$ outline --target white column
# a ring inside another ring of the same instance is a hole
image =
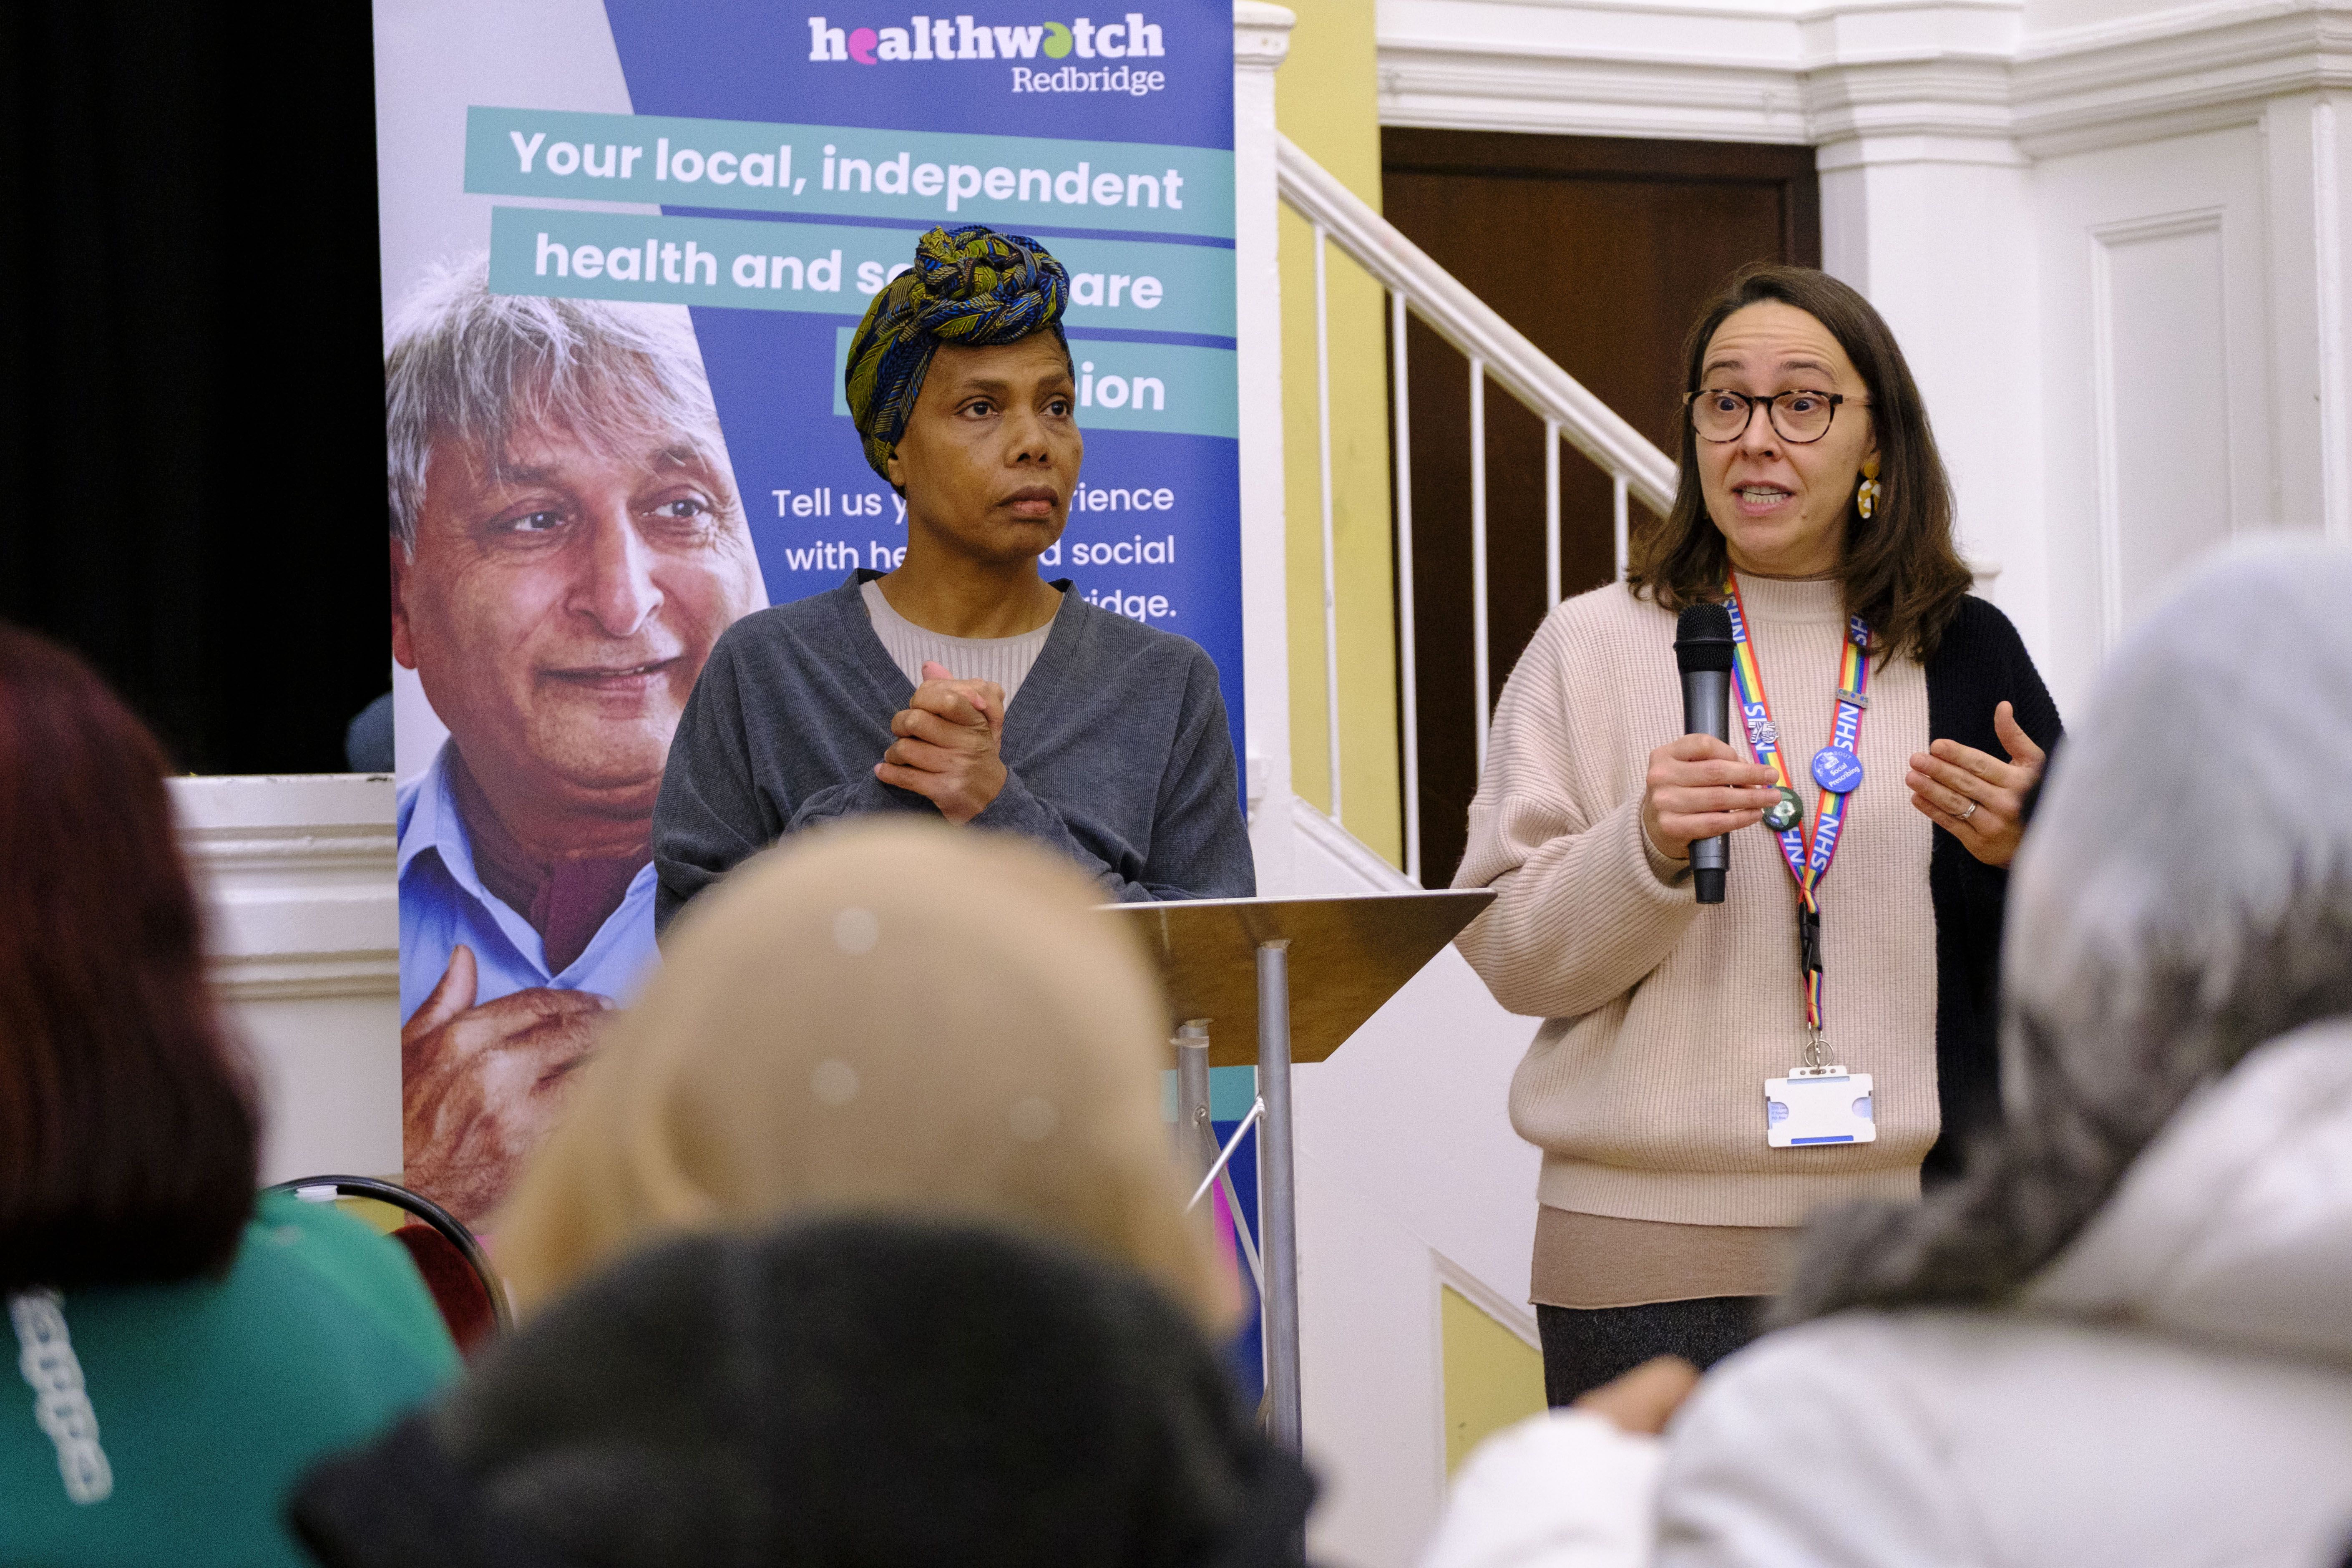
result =
[[[1979,573],[1978,591],[1996,599],[2037,647],[2049,613],[2042,514],[2039,321],[2030,162],[2014,141],[2010,72],[2024,20],[2021,0],[1889,7],[1834,3],[1799,20],[1805,99],[1820,173],[1824,268],[1864,292],[1891,325],[1918,384],[1956,493],[1958,544]]]
[[[2320,530],[2337,541],[2352,542],[2352,260],[2347,260],[2347,180],[2352,180],[2352,93],[2299,95],[2270,101],[2263,117],[2266,159],[2274,503],[2276,522],[2284,528]]]
[[[1234,0],[1236,257],[1241,505],[1246,770],[1252,809],[1251,831],[1260,893],[1283,893],[1293,881],[1292,794],[1286,616],[1280,289],[1276,160],[1275,72],[1286,56],[1295,16],[1287,8],[1258,0]]]
[[[2042,363],[2029,163],[2005,136],[1863,135],[1823,143],[1819,153],[1825,269],[1862,290],[1887,320],[1916,377],[1955,491],[1958,547],[1981,574],[1977,586],[2015,619],[2030,647],[2042,647],[2050,611],[2042,507]]]

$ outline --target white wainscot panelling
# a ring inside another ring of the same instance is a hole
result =
[[[2091,257],[2095,436],[2098,449],[2101,609],[2105,639],[2110,645],[2122,626],[2145,609],[2173,571],[2228,537],[2231,523],[2228,353],[2222,333],[2225,287],[2221,211],[2210,209],[2095,229]]]
[[[383,775],[311,775],[294,777],[196,777],[172,781],[184,843],[206,912],[213,975],[236,1032],[251,1054],[262,1090],[266,1121],[261,1166],[265,1183],[321,1173],[396,1174],[403,1167],[394,784]]]
[[[2259,126],[2252,125],[2046,158],[2036,167],[2034,208],[2042,302],[2047,543],[2052,594],[2045,643],[2034,650],[2062,709],[2079,706],[2105,651],[2179,568],[2231,535],[2277,525],[2272,454],[2264,145]]]
[[[2273,100],[2264,108],[2263,132],[2269,159],[2265,195],[2269,205],[2273,367],[2273,447],[2280,522],[2285,527],[2320,530],[2340,542],[2352,542],[2352,327],[2347,300],[2352,298],[2352,255],[2347,255],[2345,207],[2352,173],[2352,93],[2295,95]]]

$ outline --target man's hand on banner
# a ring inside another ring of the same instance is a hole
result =
[[[597,1020],[614,1004],[595,993],[533,986],[476,1005],[478,969],[470,949],[459,943],[439,984],[403,1028],[404,1183],[474,1226],[502,1200],[521,1162],[553,1126],[572,1069],[586,1058]]]
[[[958,679],[941,664],[928,661],[923,667],[924,681],[891,722],[896,740],[875,770],[882,782],[930,798],[949,821],[960,825],[969,822],[994,800],[1005,784],[1006,771],[999,754],[1005,706],[1002,687],[992,681]]]

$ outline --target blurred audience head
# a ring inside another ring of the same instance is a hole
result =
[[[2127,1166],[2196,1089],[2225,1073],[2256,1046],[2313,1021],[2352,1013],[2352,815],[2328,798],[2335,781],[2352,777],[2352,625],[2338,603],[2352,552],[2314,543],[2273,542],[2235,549],[2199,569],[2118,647],[2055,764],[2011,880],[2004,947],[2003,1134],[1971,1160],[1968,1177],[1916,1210],[1851,1209],[1816,1226],[1781,1315],[1793,1321],[1849,1305],[2002,1300],[2062,1249],[2109,1195]]]
[[[631,1257],[555,1303],[448,1395],[370,1448],[323,1468],[295,1497],[297,1528],[329,1568],[383,1568],[413,1563],[710,1568],[787,1562],[811,1568],[1228,1568],[1293,1563],[1311,1489],[1297,1460],[1260,1436],[1192,1318],[1131,1271],[1086,1253],[993,1226],[835,1218],[759,1235],[679,1237]]]
[[[176,837],[163,751],[147,729],[79,658],[38,637],[0,622],[0,1291],[179,1279],[228,1265],[253,1205],[258,1123],[243,1063],[226,1038],[205,973],[198,906]]]
[[[668,934],[662,968],[634,1007],[614,1018],[563,1121],[533,1160],[492,1229],[519,1308],[526,1311],[620,1254],[676,1230],[743,1227],[831,1213],[925,1215],[993,1222],[1055,1236],[1137,1268],[1213,1324],[1227,1320],[1234,1290],[1185,1214],[1160,1106],[1167,1022],[1153,978],[1129,936],[1091,908],[1099,893],[1076,869],[1024,840],[895,817],[800,835],[746,864],[691,907]]]

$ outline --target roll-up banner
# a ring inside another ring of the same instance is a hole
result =
[[[408,1182],[469,1221],[483,1220],[548,1122],[600,1012],[628,1001],[655,963],[649,814],[677,713],[717,635],[740,616],[897,563],[908,540],[902,501],[866,467],[843,397],[845,352],[866,307],[931,226],[977,223],[1037,238],[1066,266],[1085,461],[1066,532],[1040,566],[1089,601],[1199,642],[1218,665],[1237,755],[1243,737],[1231,27],[1228,0],[1150,0],[1146,9],[1086,16],[1000,4],[948,16],[785,8],[729,0],[376,0],[375,17],[398,766],[404,1148]]]

